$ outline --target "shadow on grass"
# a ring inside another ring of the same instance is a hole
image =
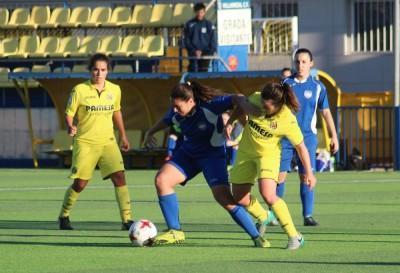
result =
[[[300,264],[321,265],[347,265],[366,266],[399,266],[400,262],[382,262],[378,261],[360,262],[341,262],[321,261],[286,261],[288,260],[282,261],[273,261],[268,260],[264,261],[248,261],[246,262],[253,263],[270,263],[286,265],[289,264]]]

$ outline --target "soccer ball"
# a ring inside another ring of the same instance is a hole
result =
[[[152,222],[148,220],[142,219],[143,220],[136,221],[132,224],[129,230],[129,237],[134,247],[135,246],[140,246],[138,247],[146,246],[150,246],[152,243],[157,234],[157,230],[155,226]]]

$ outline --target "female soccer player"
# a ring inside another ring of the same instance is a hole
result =
[[[156,237],[154,245],[161,245],[181,243],[186,239],[179,220],[179,208],[177,196],[174,189],[179,184],[185,183],[201,172],[202,172],[217,202],[230,213],[232,217],[252,238],[256,247],[268,247],[269,243],[262,238],[245,209],[234,202],[229,186],[224,143],[223,126],[221,114],[242,100],[240,95],[222,95],[216,90],[198,83],[194,82],[176,85],[172,90],[170,96],[172,106],[175,111],[170,111],[146,133],[145,144],[150,147],[155,144],[154,133],[174,124],[179,125],[184,141],[173,155],[171,160],[164,164],[155,177],[155,184],[162,213],[168,227],[168,231]]]
[[[307,150],[303,141],[303,136],[292,111],[298,111],[298,103],[294,94],[289,86],[274,83],[265,85],[261,93],[257,92],[250,96],[248,104],[243,104],[241,109],[248,117],[239,146],[237,161],[231,171],[230,180],[235,201],[247,208],[252,215],[267,213],[261,206],[256,199],[251,197],[250,192],[255,180],[258,179],[259,190],[266,203],[270,206],[289,238],[287,249],[295,249],[301,247],[304,242],[302,235],[297,232],[288,209],[286,203],[275,194],[278,181],[281,149],[279,144],[282,137],[287,137],[295,147],[305,167],[304,183],[311,188],[317,183],[312,171]],[[231,124],[237,115],[233,115],[227,124]],[[229,125],[225,131],[229,135]]]
[[[91,79],[74,87],[71,93],[65,113],[68,133],[72,137],[74,137],[72,162],[70,178],[74,179],[73,183],[66,191],[59,218],[59,228],[63,230],[73,230],[69,218],[71,210],[79,195],[86,186],[91,178],[97,164],[100,168],[103,179],[110,178],[114,185],[116,198],[119,206],[122,223],[122,229],[127,230],[132,225],[130,198],[127,186],[125,181],[123,159],[118,145],[115,139],[113,127],[113,120],[119,131],[121,149],[126,152],[129,148],[129,143],[126,136],[120,105],[121,95],[120,87],[106,80],[107,75],[110,68],[110,60],[105,54],[94,54],[90,59],[88,68],[91,74]],[[73,125],[74,116],[77,120],[77,125]]]
[[[313,66],[313,55],[308,49],[302,48],[296,51],[295,58],[295,67],[297,71],[295,74],[285,79],[284,82],[292,87],[300,104],[300,108],[296,115],[298,123],[304,136],[304,142],[308,150],[310,156],[311,166],[315,171],[316,157],[316,150],[318,145],[316,124],[317,118],[317,108],[321,111],[323,117],[327,125],[328,131],[331,138],[331,142],[330,146],[332,155],[336,153],[338,149],[338,143],[336,131],[334,123],[329,106],[326,88],[322,83],[314,78],[310,73]],[[314,204],[314,190],[308,187],[303,183],[304,179],[304,168],[300,161],[298,163],[299,167],[298,171],[300,180],[300,194],[303,208],[304,226],[315,226],[319,223],[312,217]],[[277,190],[278,196],[283,197],[287,172],[291,170],[291,162],[295,152],[293,147],[287,139],[283,139],[281,143],[282,147],[282,151],[280,169],[281,172],[279,178],[280,183]]]

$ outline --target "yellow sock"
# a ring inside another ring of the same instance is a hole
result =
[[[77,200],[79,193],[73,190],[72,187],[69,187],[65,193],[64,199],[61,210],[60,215],[60,217],[69,217],[71,211],[73,206]]]
[[[114,188],[115,190],[116,199],[118,203],[120,211],[120,215],[123,222],[125,223],[130,220],[132,219],[131,212],[131,208],[130,197],[128,189],[129,188],[125,185],[126,186],[116,187]]]
[[[272,209],[280,223],[282,227],[290,238],[298,235],[298,233],[293,223],[290,213],[286,204],[283,199],[279,199],[276,203],[271,206]]]
[[[263,208],[257,199],[257,198],[251,195],[251,199],[250,203],[246,208],[249,214],[260,222],[264,222],[268,217],[268,211]]]

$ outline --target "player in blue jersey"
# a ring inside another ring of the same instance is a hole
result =
[[[304,141],[308,149],[313,170],[315,170],[316,156],[317,144],[318,146],[316,125],[317,121],[317,109],[320,111],[326,123],[331,140],[330,147],[332,155],[338,151],[338,141],[335,127],[331,112],[329,108],[328,97],[326,89],[324,85],[310,74],[313,66],[313,56],[309,49],[301,48],[296,51],[295,58],[295,63],[296,73],[284,79],[283,82],[291,86],[295,93],[300,104],[300,110],[295,114],[299,125],[304,136]],[[282,150],[279,180],[280,182],[276,192],[281,198],[284,194],[287,172],[291,170],[291,161],[295,155],[299,168],[298,170],[300,181],[304,181],[304,169],[302,163],[297,158],[294,148],[286,138],[281,141]],[[305,183],[300,183],[300,194],[303,208],[304,226],[315,226],[319,223],[313,218],[314,196],[314,189],[310,189]]]
[[[154,245],[164,245],[180,243],[186,239],[179,220],[179,206],[175,188],[179,184],[185,183],[198,174],[202,172],[212,192],[215,199],[250,236],[253,240],[256,247],[269,247],[269,242],[263,239],[256,228],[246,210],[241,206],[235,203],[230,190],[227,171],[225,147],[225,138],[223,132],[224,127],[221,114],[245,100],[244,96],[234,95],[224,95],[214,89],[195,82],[176,85],[172,90],[170,95],[172,107],[175,111],[171,110],[146,133],[145,143],[149,148],[155,144],[154,133],[173,125],[177,125],[180,129],[183,136],[183,142],[170,160],[163,165],[155,177],[155,182],[161,210],[169,230],[155,238]]]

